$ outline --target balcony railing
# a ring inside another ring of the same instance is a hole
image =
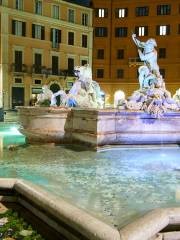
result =
[[[45,66],[35,65],[35,63],[32,67],[32,73],[35,74],[44,74],[42,75],[47,74],[47,68]]]
[[[145,63],[141,61],[140,58],[136,57],[137,58],[129,58],[128,65],[129,63],[129,67],[136,66],[140,66],[144,64]]]
[[[56,42],[52,42],[52,48],[55,49],[59,49],[60,44]]]
[[[28,68],[27,65],[23,64],[19,64],[13,63],[11,66],[11,72],[16,73],[22,73],[20,74],[27,73],[28,72]]]

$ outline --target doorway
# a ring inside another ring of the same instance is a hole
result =
[[[22,87],[12,87],[12,109],[15,109],[16,106],[24,106],[24,88]]]

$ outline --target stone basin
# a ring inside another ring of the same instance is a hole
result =
[[[39,142],[66,143],[75,143],[80,142],[96,147],[107,145],[127,144],[176,144],[180,143],[180,112],[171,112],[167,113],[161,118],[156,118],[144,112],[140,111],[134,112],[115,109],[88,109],[48,107],[18,107],[19,119],[21,126],[20,131],[26,136],[29,143]]]
[[[60,198],[56,197],[45,191],[41,188],[27,181],[19,179],[0,178],[0,200],[4,205],[9,204],[15,204],[27,211],[33,216],[34,221],[48,229],[52,232],[51,236],[46,238],[49,240],[52,239],[61,240],[59,239],[76,240],[149,240],[176,240],[180,239],[180,233],[179,229],[180,221],[180,208],[161,208],[151,211],[145,215],[131,223],[120,229],[113,228],[82,210],[72,205]],[[176,231],[168,230],[174,226],[177,226]]]

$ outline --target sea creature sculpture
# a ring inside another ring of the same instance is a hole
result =
[[[58,92],[53,94],[51,98],[51,106],[56,106],[56,98],[57,96],[61,96],[61,105],[70,107],[74,107],[95,108],[102,108],[104,103],[101,96],[101,90],[99,84],[95,81],[92,80],[92,73],[91,69],[89,65],[86,65],[82,66],[77,66],[74,68],[74,72],[77,79],[74,83],[68,94],[67,94],[62,90],[58,91]]]

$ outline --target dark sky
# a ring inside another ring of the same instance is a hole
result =
[[[89,5],[90,0],[67,0],[73,3],[75,3],[86,6],[90,6]]]

